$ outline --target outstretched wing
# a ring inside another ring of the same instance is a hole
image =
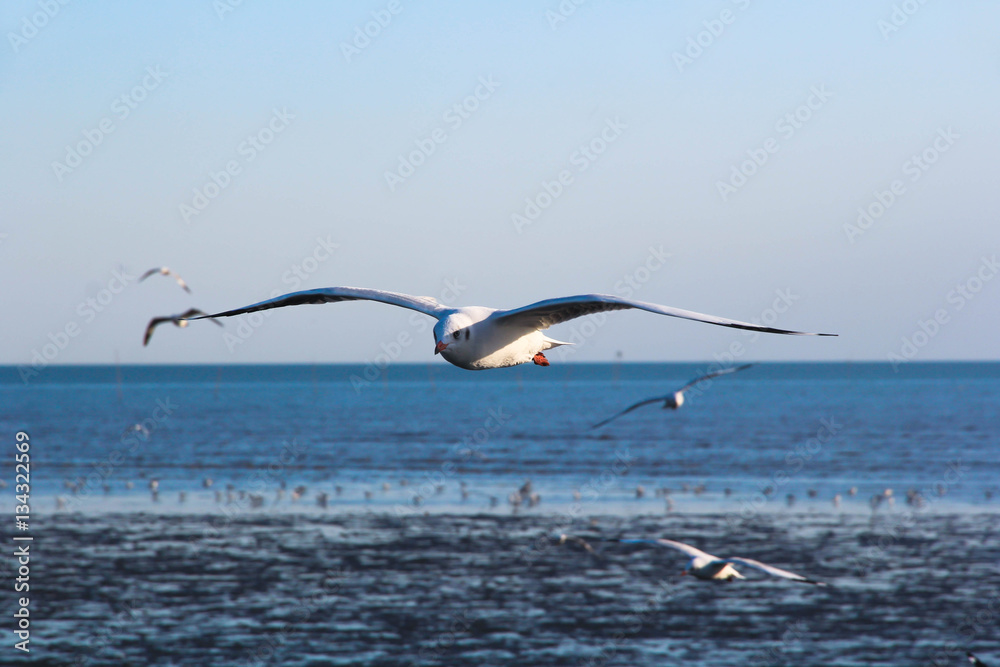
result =
[[[723,560],[732,564],[741,565],[754,568],[772,575],[800,582],[822,586],[826,586],[825,583],[816,581],[795,573],[778,568],[752,559],[739,557],[731,557]]]
[[[144,273],[139,279],[139,283],[140,282],[155,274],[162,273],[161,268],[153,268]]]
[[[197,308],[191,308],[177,316],[176,315],[176,319],[181,320],[193,319],[196,316],[204,316],[208,317],[207,313]],[[223,324],[214,320],[211,321],[221,327],[223,326]]]
[[[591,428],[598,428],[616,419],[621,416],[638,408],[649,404],[656,403],[666,400],[666,397],[657,397],[638,402],[614,415],[611,417],[593,425]]]
[[[660,545],[680,551],[692,558],[703,558],[711,560],[718,560],[717,557],[702,551],[692,546],[677,541],[662,539],[643,539],[617,540],[623,543],[643,543]]]
[[[745,364],[739,366],[722,369],[702,376],[691,381],[679,389],[678,392],[683,392],[701,382],[723,375],[734,373],[743,370],[752,366],[754,364]]]
[[[591,554],[596,556],[597,554],[591,544],[582,538],[576,536],[564,534],[560,534],[558,541],[559,546],[567,542],[571,542],[578,545]]]
[[[186,292],[191,293],[191,289],[189,287],[182,277],[174,271],[170,270],[168,274],[175,278],[176,281]]]
[[[187,318],[192,320],[221,317],[228,317],[258,311],[295,305],[333,303],[344,301],[365,300],[384,303],[414,310],[433,317],[438,317],[449,310],[430,297],[417,297],[404,294],[373,289],[349,287],[331,287],[296,292],[287,294],[241,308],[198,317]]]
[[[626,299],[611,295],[587,294],[545,300],[521,308],[497,311],[490,317],[495,321],[539,329],[543,329],[568,320],[604,311],[631,309],[639,309],[654,313],[734,328],[778,334],[832,336],[837,334],[807,333],[773,328],[714,316],[656,304]]]
[[[147,346],[156,327],[165,322],[173,321],[175,318],[167,317],[157,317],[150,320],[145,331],[143,342],[143,346]]]

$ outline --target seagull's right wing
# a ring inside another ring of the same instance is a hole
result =
[[[183,288],[186,292],[191,293],[191,289],[180,275],[173,271],[169,271],[169,274],[174,277],[179,286]]]
[[[226,317],[275,308],[306,304],[334,303],[343,301],[366,300],[384,303],[414,310],[436,318],[450,310],[430,297],[417,297],[404,294],[374,289],[347,287],[331,287],[295,292],[280,296],[241,308],[198,317],[186,318],[194,320],[209,318]]]
[[[737,372],[743,370],[752,366],[752,364],[745,364],[739,366],[726,368],[704,375],[691,381],[678,390],[678,392],[683,392],[699,383],[719,376]]]
[[[656,397],[638,402],[614,415],[611,417],[593,425],[591,428],[598,428],[616,419],[621,416],[638,408],[650,404],[665,401],[667,397]]]
[[[139,283],[140,282],[146,279],[152,275],[162,272],[160,268],[153,268],[144,273],[139,279]]]
[[[207,313],[197,308],[191,308],[186,311],[178,316],[177,317],[178,320],[183,320],[192,319],[196,316],[204,316],[209,317]],[[214,320],[211,321],[221,327],[223,326],[223,324]]]
[[[645,539],[617,540],[623,543],[643,543],[660,545],[680,551],[692,558],[705,558],[711,560],[718,560],[717,557],[702,551],[692,546],[672,540],[662,539]]]

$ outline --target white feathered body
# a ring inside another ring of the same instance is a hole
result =
[[[434,331],[436,338],[448,342],[448,347],[440,352],[445,360],[452,364],[467,370],[483,370],[514,366],[531,362],[537,353],[565,344],[545,336],[542,331],[529,327],[501,326],[490,317],[498,310],[484,307],[467,307],[457,309],[439,322]]]

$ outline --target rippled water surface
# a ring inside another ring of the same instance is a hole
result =
[[[590,425],[637,400],[670,391],[705,369],[706,365],[558,365],[473,374],[440,365],[390,367],[385,374],[351,366],[50,368],[23,384],[16,368],[0,369],[0,425],[8,436],[23,428],[32,443],[32,662],[47,664],[466,664],[775,665],[962,664],[966,648],[1000,661],[996,643],[1000,621],[1000,367],[989,364],[913,364],[894,374],[888,366],[765,364],[714,382],[674,413],[648,406],[596,431]],[[715,554],[751,556],[831,583],[823,588],[748,574],[748,581],[715,585],[679,576],[685,558],[667,549],[612,542],[613,538],[658,536],[684,540]],[[560,531],[588,537],[597,554],[549,540]],[[13,512],[13,488],[0,489],[0,509]]]

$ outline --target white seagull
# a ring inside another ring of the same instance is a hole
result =
[[[164,323],[169,322],[180,328],[184,328],[188,326],[188,320],[196,315],[208,315],[203,311],[196,308],[191,308],[183,313],[176,315],[164,317],[156,317],[150,320],[144,333],[143,345],[147,346],[156,327]],[[220,322],[215,322],[218,326],[223,326]]]
[[[740,366],[727,368],[701,376],[691,381],[676,391],[668,395],[651,398],[636,403],[609,418],[602,421],[592,426],[592,428],[598,428],[640,407],[663,401],[663,409],[678,409],[684,402],[684,392],[699,383],[719,376],[737,372],[749,368],[753,364],[745,364]]]
[[[187,284],[176,272],[172,271],[169,267],[164,266],[162,267],[150,269],[139,278],[139,283],[152,275],[157,274],[168,276],[172,276],[180,286],[190,294],[191,290]]]
[[[618,540],[624,543],[641,543],[656,544],[678,550],[688,555],[691,559],[687,567],[681,574],[689,574],[698,579],[709,581],[732,581],[736,579],[746,579],[732,565],[739,565],[754,568],[772,575],[800,582],[823,586],[827,584],[751,559],[739,557],[719,558],[684,543],[666,539],[645,540],[634,539],[632,540]]]
[[[452,308],[439,304],[435,299],[373,289],[349,287],[329,287],[291,293],[241,308],[206,316],[211,318],[232,316],[286,306],[360,300],[376,301],[417,311],[437,319],[433,332],[435,339],[434,354],[441,354],[445,360],[463,369],[480,370],[514,366],[530,362],[543,366],[550,365],[543,352],[554,347],[570,344],[549,338],[541,332],[555,324],[586,315],[609,310],[638,309],[659,314],[741,329],[771,333],[797,335],[837,335],[807,333],[777,329],[609,295],[591,294],[548,299],[520,308],[505,310],[477,306]]]

